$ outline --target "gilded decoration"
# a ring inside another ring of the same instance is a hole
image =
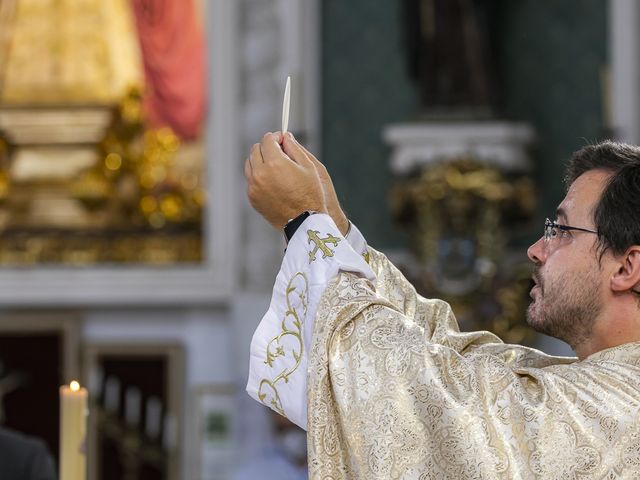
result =
[[[315,479],[523,479],[638,479],[640,402],[638,392],[639,343],[630,343],[598,352],[581,361],[567,357],[554,357],[521,345],[503,343],[488,331],[461,332],[451,307],[441,300],[428,300],[416,294],[412,285],[382,253],[369,249],[376,278],[372,281],[355,272],[343,272],[329,281],[318,304],[316,317],[324,320],[315,324],[307,371],[309,479]]]
[[[498,169],[470,158],[458,158],[429,166],[413,177],[399,182],[393,192],[392,200],[397,219],[409,230],[412,249],[420,261],[405,269],[423,295],[447,300],[457,313],[462,328],[466,330],[488,329],[496,333],[507,342],[520,343],[531,337],[532,333],[524,321],[530,286],[531,267],[524,259],[521,248],[515,255],[510,243],[529,223],[535,207],[535,192],[531,180],[523,175],[508,175]]]
[[[139,48],[135,36],[132,16],[128,0],[111,0],[107,2],[100,0],[7,0],[0,7],[0,33],[0,48],[4,49],[0,57],[1,80],[0,101],[3,105],[27,105],[110,104],[119,101],[124,91],[133,84],[141,84],[143,80]]]
[[[304,351],[304,345],[302,335],[302,329],[308,306],[309,285],[307,277],[303,272],[298,272],[289,280],[286,290],[286,310],[282,319],[279,334],[272,338],[267,345],[264,363],[276,372],[272,379],[266,378],[261,380],[258,391],[258,397],[266,405],[271,407],[281,414],[285,415],[278,389],[279,383],[287,383],[290,376],[299,368]]]
[[[313,249],[309,253],[309,264],[316,260],[316,253],[321,252],[323,260],[325,258],[334,256],[334,251],[327,245],[333,245],[335,248],[341,239],[330,234],[323,238],[320,237],[320,232],[313,230],[307,230],[308,239],[308,243],[314,245]]]
[[[204,109],[203,84],[197,82],[204,62],[197,28],[192,29],[186,10],[164,5],[161,27],[168,32],[182,28],[195,58],[158,72],[149,67],[150,46],[159,34],[137,3],[124,0],[10,0],[0,2],[0,232],[0,266],[134,264],[160,265],[202,262],[202,214],[206,199],[203,177],[204,141],[198,136]],[[172,88],[187,76],[195,92],[187,102],[159,90],[162,82]],[[191,117],[182,111],[168,119],[165,111],[176,112],[171,103],[188,106]],[[179,45],[182,33],[177,32],[174,41]],[[167,98],[164,107],[157,97]]]

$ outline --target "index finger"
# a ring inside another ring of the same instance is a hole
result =
[[[280,159],[285,158],[290,160],[288,156],[283,151],[279,142],[279,137],[271,133],[266,133],[263,137],[260,143],[260,151],[265,163],[276,160]]]

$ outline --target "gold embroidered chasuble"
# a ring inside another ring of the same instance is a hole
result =
[[[551,357],[533,349],[505,344],[489,332],[459,333],[453,313],[446,302],[422,299],[394,266],[381,254],[370,248],[370,263],[378,278],[373,284],[352,274],[342,273],[329,284],[318,306],[308,381],[308,427],[310,478],[407,479],[640,479],[640,344],[629,344],[597,353],[581,362],[568,358]]]
[[[321,261],[298,261],[299,273],[311,278],[309,290],[317,296],[300,294],[302,310],[288,303],[279,315],[285,319],[296,310],[306,340],[293,349],[290,362],[304,358],[305,376],[289,367],[271,368],[261,352],[270,350],[258,329],[252,343],[252,372],[247,389],[251,395],[308,429],[309,478],[321,480],[354,479],[640,479],[640,343],[629,344],[601,351],[579,362],[574,358],[552,357],[527,347],[504,344],[490,332],[461,333],[448,303],[421,298],[396,268],[382,254],[370,248],[356,249],[369,263],[353,261],[354,241],[339,242],[324,268]],[[326,232],[339,236],[334,224],[318,218],[315,226],[327,222]],[[277,370],[290,374],[284,382]],[[275,389],[259,389],[269,382]],[[278,280],[274,289],[274,301],[277,296]],[[288,357],[283,347],[282,360]]]

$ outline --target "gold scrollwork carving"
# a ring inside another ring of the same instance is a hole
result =
[[[273,369],[276,358],[285,357],[290,353],[295,362],[293,366],[282,369],[272,380],[265,378],[261,380],[258,392],[258,396],[261,402],[285,416],[277,387],[278,382],[288,383],[290,377],[298,368],[301,362],[304,346],[302,335],[302,325],[307,312],[309,287],[306,275],[298,271],[289,281],[286,290],[287,309],[282,320],[280,333],[270,340],[267,346],[265,364]],[[294,343],[289,352],[282,340],[286,338],[292,339]],[[267,402],[268,390],[271,394],[271,399]]]
[[[421,293],[428,297],[441,298],[452,305],[461,328],[467,330],[490,330],[509,343],[522,343],[532,340],[534,333],[524,322],[529,297],[531,270],[530,263],[522,261],[522,249],[514,245],[512,239],[521,238],[521,232],[527,230],[535,209],[536,198],[534,185],[530,177],[520,172],[506,172],[485,162],[469,157],[453,158],[431,165],[414,177],[408,177],[399,182],[392,196],[396,218],[408,228],[416,260],[400,267]]]

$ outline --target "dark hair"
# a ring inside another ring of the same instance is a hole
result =
[[[611,175],[593,212],[594,224],[598,233],[598,248],[601,256],[609,249],[616,255],[624,253],[631,245],[640,245],[640,147],[611,141],[605,141],[598,144],[586,146],[573,154],[567,165],[565,180],[567,188],[581,175],[592,170],[610,171]]]

